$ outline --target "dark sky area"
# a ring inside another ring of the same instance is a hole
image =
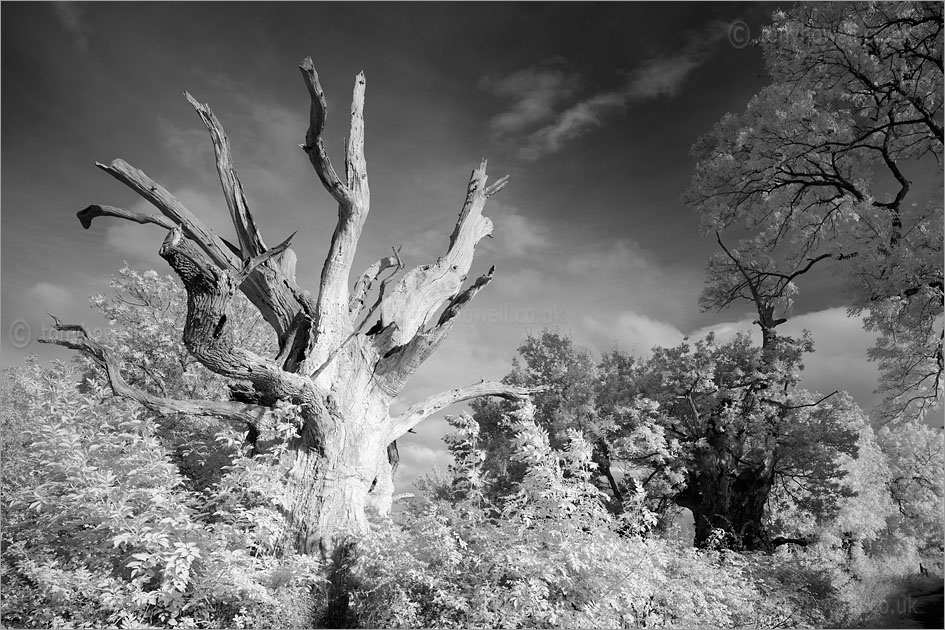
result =
[[[67,359],[69,352],[34,343],[44,333],[46,310],[93,328],[104,324],[88,307],[87,297],[102,292],[122,264],[171,272],[156,253],[164,235],[159,228],[105,218],[83,231],[74,213],[92,202],[145,210],[145,203],[93,165],[121,157],[159,181],[224,237],[231,231],[205,129],[182,95],[185,90],[209,104],[227,130],[248,199],[267,242],[277,243],[294,231],[300,284],[314,291],[337,213],[301,150],[310,102],[296,65],[312,55],[329,103],[327,146],[339,162],[354,76],[362,69],[367,76],[366,139],[373,203],[354,268],[362,268],[401,244],[408,268],[444,252],[472,170],[484,156],[494,177],[508,172],[513,180],[486,210],[495,223],[494,239],[481,242],[471,276],[497,265],[497,278],[462,317],[449,339],[405,392],[404,403],[482,378],[501,379],[526,331],[557,330],[600,352],[615,346],[637,354],[713,330],[723,335],[752,326],[748,305],[721,313],[701,313],[697,305],[705,262],[717,245],[700,234],[698,217],[679,200],[694,170],[688,148],[726,112],[739,111],[764,84],[762,54],[730,29],[741,22],[756,36],[777,3],[2,3],[2,365],[17,365],[27,353]],[[848,389],[867,408],[874,403],[875,368],[864,359],[870,340],[844,311],[828,275],[802,293],[786,332],[810,328],[819,348],[808,364],[807,385],[821,391]],[[447,426],[432,418],[402,445],[404,480],[447,460],[440,438]]]

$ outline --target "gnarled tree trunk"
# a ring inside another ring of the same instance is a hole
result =
[[[692,511],[695,529],[694,544],[698,547],[705,547],[712,540],[713,530],[721,530],[726,538],[718,542],[724,546],[757,550],[768,549],[768,539],[763,524],[764,512],[773,482],[773,462],[771,457],[757,464],[737,464],[726,446],[721,446],[710,439],[708,445],[700,451],[694,470],[690,473],[685,490],[674,498],[677,504]]]
[[[207,106],[186,95],[211,134],[220,181],[237,236],[233,245],[212,232],[176,198],[141,171],[120,160],[99,167],[140,194],[160,212],[157,216],[98,204],[77,213],[84,228],[103,215],[162,226],[169,231],[159,251],[184,284],[189,299],[183,338],[190,353],[211,371],[233,380],[233,399],[228,402],[163,399],[129,386],[121,376],[118,359],[87,335],[81,326],[56,322],[56,329],[76,333],[72,338],[45,340],[87,353],[105,369],[114,394],[131,398],[159,413],[184,413],[219,416],[261,434],[273,428],[275,403],[284,401],[300,407],[301,423],[292,444],[287,490],[292,501],[286,515],[297,550],[330,559],[347,554],[348,544],[366,530],[368,509],[385,516],[390,511],[397,439],[422,420],[452,404],[482,396],[523,399],[536,390],[486,382],[444,392],[391,417],[390,409],[414,372],[435,351],[451,329],[460,310],[492,279],[492,270],[464,288],[477,242],[492,231],[492,222],[482,214],[488,199],[505,185],[507,177],[487,186],[486,161],[472,173],[462,210],[443,257],[405,272],[397,249],[352,280],[351,269],[361,231],[370,209],[370,195],[364,151],[364,74],[359,74],[355,83],[342,179],[332,165],[321,137],[326,123],[326,100],[310,58],[299,66],[311,100],[309,128],[302,146],[321,182],[338,204],[338,219],[322,270],[316,299],[297,285],[291,236],[276,247],[267,248],[250,212],[222,126]],[[275,357],[263,357],[243,349],[227,318],[228,304],[238,289],[248,297],[277,334],[279,349]]]
[[[788,392],[797,385],[796,378],[785,372],[782,363],[794,350],[793,340],[776,334],[776,328],[786,322],[786,318],[776,316],[776,308],[789,293],[792,281],[810,270],[818,259],[810,259],[807,264],[789,273],[762,270],[743,264],[738,255],[727,248],[717,232],[717,241],[733,267],[738,279],[729,289],[728,299],[747,299],[753,303],[758,317],[754,322],[761,329],[762,343],[758,371],[747,379],[734,399],[722,399],[714,409],[699,410],[691,396],[686,398],[697,426],[705,423],[704,443],[698,447],[684,489],[674,497],[675,504],[692,510],[695,529],[694,544],[699,547],[707,546],[716,530],[720,530],[724,536],[718,543],[731,549],[770,550],[772,545],[764,524],[765,509],[774,484],[779,454],[777,439],[749,444],[745,428],[764,419],[772,426],[784,421],[784,417],[792,408],[786,401]]]

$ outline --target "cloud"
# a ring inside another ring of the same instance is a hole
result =
[[[617,241],[610,247],[606,249],[595,249],[587,253],[576,255],[567,259],[565,267],[569,274],[583,276],[625,272],[653,266],[654,262],[650,260],[649,255],[636,243],[628,239],[622,239]]]
[[[61,311],[62,308],[74,302],[75,298],[71,292],[66,288],[43,281],[32,286],[28,291],[28,296],[41,304],[41,306],[52,312]]]
[[[605,117],[613,112],[624,110],[628,103],[628,99],[622,92],[610,92],[597,95],[572,106],[560,114],[554,122],[532,133],[526,140],[525,146],[520,150],[520,156],[527,160],[532,161],[561,149],[566,142],[584,135],[592,129],[601,125]]]
[[[490,80],[483,82],[494,93],[512,100],[512,107],[491,119],[488,124],[493,131],[508,134],[518,133],[537,123],[542,125],[520,139],[519,155],[530,162],[562,149],[566,143],[581,137],[604,124],[608,118],[622,112],[634,103],[659,98],[671,98],[677,95],[691,74],[711,56],[716,44],[726,36],[727,25],[714,21],[700,31],[691,33],[685,46],[677,53],[649,58],[628,74],[626,82],[615,89],[598,92],[560,109],[575,92],[578,84],[577,77],[555,69],[526,68],[499,80]]]
[[[162,269],[161,265],[165,264],[158,254],[161,243],[166,233],[161,227],[149,225],[142,225],[121,220],[112,220],[105,228],[105,242],[110,249],[124,257],[130,262],[140,262],[158,270]]]
[[[414,436],[398,440],[398,450],[401,458],[395,477],[395,492],[414,491],[411,487],[417,479],[432,472],[438,468],[444,470],[452,463],[452,458],[442,441],[441,435],[427,437],[427,441],[431,442],[433,446],[422,443]],[[445,421],[441,421],[446,429],[450,429]],[[427,428],[426,422],[423,426]]]
[[[520,213],[516,208],[499,203],[493,201],[486,214],[492,219],[494,226],[492,233],[493,238],[480,241],[480,247],[486,252],[495,253],[501,256],[514,259],[524,258],[534,254],[544,249],[549,245],[550,230],[547,226]]]
[[[511,101],[509,109],[495,116],[486,124],[497,135],[520,132],[536,124],[548,122],[554,115],[556,106],[573,94],[577,87],[578,81],[577,75],[558,67],[559,60],[552,60],[540,66],[525,68],[500,79],[487,77],[480,81],[480,86],[496,95]]]
[[[84,6],[76,2],[53,2],[52,7],[57,18],[62,26],[71,36],[76,47],[85,53],[88,49],[89,42],[88,37],[91,30],[89,27],[82,19],[84,11]]]
[[[192,174],[206,181],[215,176],[213,147],[205,128],[196,126],[184,128],[177,125],[166,118],[159,116],[157,120],[160,135],[164,140],[165,149],[175,165],[188,170]]]
[[[499,268],[490,286],[490,290],[494,291],[500,297],[517,299],[542,294],[546,289],[546,285],[548,281],[539,269],[518,267],[514,269]],[[474,303],[470,308],[476,308]]]
[[[617,316],[615,320],[602,320],[588,314],[582,318],[582,322],[592,334],[600,338],[599,347],[606,347],[606,341],[638,356],[648,356],[654,346],[671,347],[680,344],[684,335],[677,327],[667,322],[661,321],[630,311],[624,311]]]
[[[781,328],[782,334],[799,335],[803,329],[811,330],[816,350],[804,360],[806,366],[802,383],[806,387],[826,393],[836,390],[848,391],[868,412],[879,399],[873,392],[878,384],[879,373],[877,364],[867,360],[867,349],[875,343],[875,335],[864,330],[861,318],[848,316],[844,307],[839,307],[809,313],[792,318]]]
[[[653,99],[661,97],[674,97],[678,92],[691,72],[703,63],[708,56],[700,50],[697,54],[685,53],[667,58],[659,58],[649,60],[636,70],[626,88],[624,94],[628,100],[638,100]]]
[[[701,270],[688,267],[671,258],[660,257],[629,239],[620,239],[608,243],[591,243],[582,248],[582,252],[560,259],[551,258],[546,274],[560,280],[562,290],[557,292],[557,298],[561,303],[573,305],[576,310],[593,312],[596,321],[580,318],[574,322],[580,328],[574,332],[581,342],[591,344],[603,352],[614,345],[630,344],[644,353],[654,344],[642,341],[632,332],[645,324],[629,316],[624,318],[625,334],[617,334],[621,315],[627,313],[665,324],[671,328],[660,328],[659,339],[665,340],[669,334],[679,338],[673,331],[687,330],[699,317],[696,297],[703,282]]]
[[[431,228],[406,235],[402,246],[401,256],[408,268],[423,264],[428,264],[433,262],[440,256],[446,253],[452,228],[447,226],[446,222],[434,222],[438,227]]]

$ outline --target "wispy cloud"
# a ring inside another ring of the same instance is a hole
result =
[[[76,2],[53,2],[52,7],[58,20],[63,27],[71,36],[76,47],[84,52],[88,50],[90,29],[87,23],[83,21],[84,6]]]
[[[577,75],[564,69],[561,59],[551,59],[538,66],[525,68],[502,78],[484,77],[479,86],[498,96],[511,101],[509,108],[491,119],[488,125],[495,135],[521,132],[537,124],[542,124],[554,116],[556,107],[574,94],[578,86],[578,79]]]
[[[641,271],[657,270],[661,267],[652,260],[652,255],[631,239],[624,238],[618,240],[606,247],[601,247],[569,257],[565,262],[565,269],[570,274],[583,277],[592,276],[598,277],[611,274],[620,275],[632,273],[637,274]]]
[[[716,44],[726,36],[728,25],[713,21],[700,31],[692,34],[683,48],[674,54],[657,56],[647,60],[628,73],[626,82],[615,89],[599,92],[567,105],[576,90],[579,78],[555,68],[526,68],[499,80],[487,80],[484,85],[495,93],[512,101],[510,108],[491,119],[489,125],[493,131],[505,134],[519,134],[519,156],[530,161],[560,150],[569,142],[583,136],[604,124],[608,118],[622,112],[634,103],[661,98],[672,98],[678,94],[691,74],[711,56]]]

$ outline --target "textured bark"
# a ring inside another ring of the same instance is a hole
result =
[[[250,210],[223,127],[208,106],[186,95],[210,134],[224,196],[238,239],[233,245],[212,232],[176,198],[141,171],[120,160],[98,166],[156,206],[159,216],[102,205],[91,205],[77,214],[85,229],[98,217],[116,218],[157,225],[169,230],[159,253],[181,280],[187,293],[187,315],[182,334],[187,350],[209,370],[233,380],[230,401],[183,401],[160,398],[132,388],[121,377],[118,361],[77,326],[56,323],[57,330],[76,334],[76,338],[47,340],[88,354],[103,367],[115,394],[136,400],[155,412],[212,415],[251,426],[257,434],[272,429],[272,406],[282,400],[301,408],[301,426],[290,447],[287,476],[289,539],[300,552],[321,554],[326,560],[350,559],[351,545],[368,527],[368,511],[384,517],[390,512],[397,461],[396,439],[426,418],[453,404],[485,395],[521,400],[538,390],[485,382],[443,392],[391,418],[390,408],[415,370],[435,351],[451,329],[460,310],[492,279],[493,270],[463,289],[478,241],[491,232],[492,222],[482,214],[488,199],[506,184],[506,177],[487,187],[486,160],[471,174],[466,197],[446,254],[432,264],[418,266],[393,283],[404,266],[398,251],[368,268],[351,284],[351,266],[371,203],[364,147],[365,75],[355,78],[343,180],[332,166],[323,138],[328,104],[310,58],[299,66],[311,100],[309,127],[302,146],[318,178],[338,204],[338,217],[321,274],[316,299],[296,284],[291,236],[276,247],[267,248]],[[263,357],[244,349],[226,314],[236,290],[244,292],[279,338],[279,349],[275,357]],[[344,609],[344,573],[339,567],[336,581],[340,595],[333,605],[336,612]],[[428,321],[441,307],[444,311],[433,326]]]
[[[698,547],[704,547],[710,540],[714,529],[722,530],[727,538],[720,543],[728,547],[752,550],[765,550],[769,548],[769,543],[763,523],[764,511],[773,481],[772,468],[769,462],[753,466],[737,465],[725,449],[717,449],[710,446],[701,453],[696,465],[696,471],[690,475],[685,491],[676,497],[676,503],[691,510],[694,517],[695,533],[694,544]]]

